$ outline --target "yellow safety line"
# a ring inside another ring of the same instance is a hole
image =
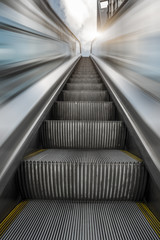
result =
[[[20,213],[26,205],[29,202],[27,201],[23,201],[17,205],[9,214],[0,224],[0,238],[4,233],[7,229],[8,229],[10,225]]]
[[[46,149],[41,149],[28,155],[24,157],[24,159],[32,157],[42,152],[48,150]]]
[[[127,151],[124,150],[120,150],[132,158],[138,161],[138,162],[142,162],[142,159],[141,159],[133,154]]]
[[[160,239],[160,222],[153,214],[147,206],[146,204],[142,203],[137,203],[137,205],[145,217],[149,223],[150,225],[154,230]]]

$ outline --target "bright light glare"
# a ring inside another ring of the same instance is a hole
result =
[[[107,8],[108,4],[108,1],[103,1],[105,2],[100,2],[101,8],[101,9],[106,8]]]
[[[94,30],[90,31],[91,32],[87,31],[83,32],[83,36],[86,40],[87,41],[91,41],[95,39],[95,38],[99,38],[103,35],[102,34],[101,32],[97,32],[96,30]]]
[[[100,32],[96,32],[96,38],[100,38],[102,35],[102,33]]]
[[[60,0],[61,6],[61,7],[64,11],[66,20],[66,22],[69,27],[78,38],[81,42],[82,47],[82,51],[83,53],[83,48],[88,49],[86,48],[90,49],[90,47],[89,42],[93,40],[96,36],[97,20],[96,21],[97,14],[96,10],[97,0],[77,0],[79,1],[71,0]]]

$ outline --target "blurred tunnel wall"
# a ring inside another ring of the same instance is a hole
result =
[[[21,65],[28,63],[35,63],[44,62],[52,60],[56,57],[62,58],[63,59],[67,57],[72,57],[79,53],[80,53],[80,43],[76,37],[72,33],[63,23],[57,16],[53,11],[47,0],[46,1],[40,0],[30,0],[26,1],[20,0],[16,0],[12,1],[8,0],[0,0],[0,70],[9,69],[9,68]]]
[[[140,149],[145,163],[150,174],[146,196],[147,203],[156,216],[160,219],[160,134],[160,50],[160,1],[156,0],[152,1],[148,0],[128,0],[122,8],[112,17],[107,22],[105,30],[101,32],[99,37],[92,42],[91,55],[106,80],[108,86],[109,86],[114,97],[117,101],[117,105],[121,106],[122,114],[126,116],[127,125],[132,132],[137,145]]]
[[[121,67],[121,72],[128,74],[127,70],[130,70],[142,76],[141,81],[135,79],[136,83],[145,89],[160,98],[160,91],[159,87],[160,77],[160,43],[160,0],[149,1],[151,0],[129,0],[121,10],[114,16],[109,20],[105,30],[100,35],[92,44],[92,54],[99,57],[107,60],[117,65],[117,67]]]

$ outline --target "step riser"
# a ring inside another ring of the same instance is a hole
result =
[[[86,71],[88,72],[79,71],[75,71],[77,72],[73,73],[72,77],[74,75],[87,76],[98,76],[98,77],[100,76],[96,73],[98,72],[90,71],[92,72]]]
[[[69,83],[67,84],[66,85],[66,90],[105,90],[105,88],[103,84],[84,84],[86,83],[82,84],[77,84],[79,83],[75,84],[73,83]]]
[[[93,80],[91,79],[96,80],[100,80],[101,78],[97,76],[91,76],[93,77],[89,76],[83,75],[85,76],[77,76],[69,78],[72,80],[73,79],[78,79],[80,80],[83,79],[81,80],[86,79]]]
[[[81,84],[86,83],[91,83],[89,84],[94,83],[92,84],[97,83],[103,83],[99,80],[101,79],[91,79],[87,78],[85,79],[77,78],[71,79],[73,78],[69,79],[69,83],[83,83]]]
[[[75,102],[77,103],[71,102],[57,102],[54,104],[53,111],[53,119],[66,120],[105,120],[114,120],[115,118],[115,108],[113,103],[102,102],[102,103],[82,102]]]
[[[19,175],[19,182],[22,183],[20,187],[23,197],[27,199],[65,199],[98,200],[128,200],[139,201],[143,199],[144,192],[146,184],[147,174],[145,170],[143,165],[129,164],[87,164],[83,163],[79,164],[69,163],[55,163],[47,162],[43,163],[39,162],[35,162],[33,163],[24,161],[20,168]]]
[[[63,91],[62,93],[62,97],[63,101],[109,101],[109,96],[107,92],[105,91],[93,91],[95,92],[91,91],[86,92],[84,91]]]
[[[42,126],[41,131],[41,136],[43,148],[66,148],[99,149],[124,149],[125,144],[126,130],[125,125],[121,122],[98,122],[76,121],[45,121]]]
[[[92,74],[74,74],[73,73],[72,78],[100,78],[99,75],[95,74],[90,75]]]

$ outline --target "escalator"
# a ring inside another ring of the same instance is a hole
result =
[[[51,112],[51,118],[45,120],[42,125],[39,131],[39,149],[35,152],[31,153],[24,158],[18,170],[17,178],[22,200],[10,214],[5,218],[1,224],[1,239],[86,239],[133,239],[159,239],[160,235],[160,224],[159,222],[144,202],[147,184],[148,174],[142,159],[129,152],[126,146],[128,131],[123,120],[119,118],[118,112],[101,78],[97,72],[90,58],[81,58],[74,71],[53,106]]]

